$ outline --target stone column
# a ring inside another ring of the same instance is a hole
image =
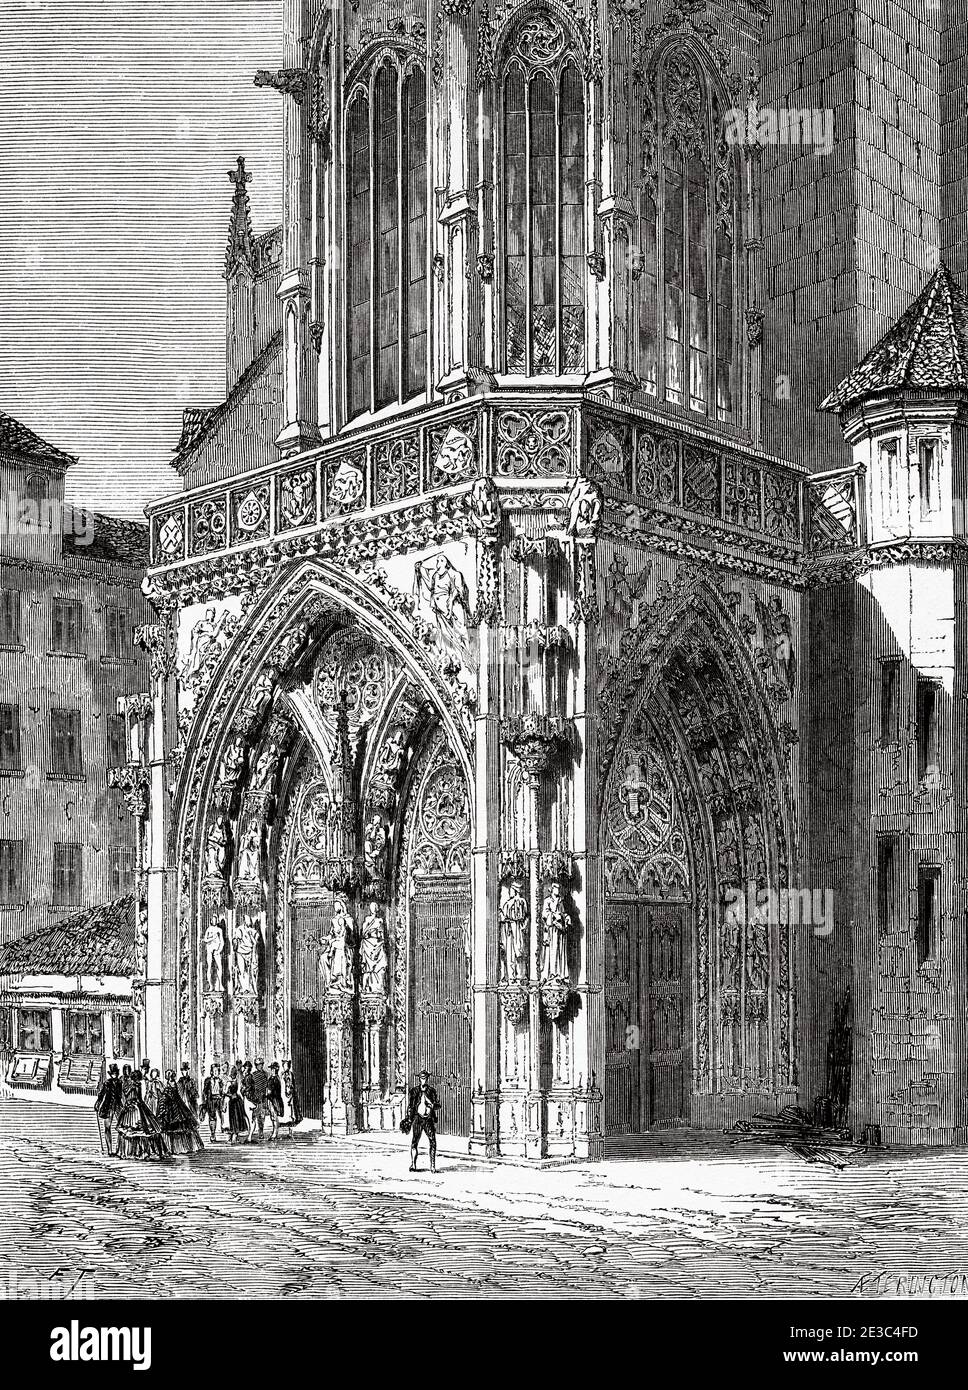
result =
[[[174,1067],[177,1061],[176,973],[177,950],[174,911],[175,871],[167,862],[170,802],[166,779],[166,751],[177,743],[175,700],[168,695],[175,662],[175,639],[168,617],[161,622],[135,628],[134,643],[147,653],[151,679],[150,706],[142,757],[147,766],[148,805],[141,896],[147,907],[147,932],[144,985],[143,1051],[153,1058],[158,1058],[163,1069]]]

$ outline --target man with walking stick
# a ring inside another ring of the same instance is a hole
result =
[[[111,1063],[99,1089],[94,1106],[98,1122],[102,1151],[108,1156],[115,1156],[112,1141],[112,1132],[116,1118],[121,1109],[121,1083],[118,1064]]]

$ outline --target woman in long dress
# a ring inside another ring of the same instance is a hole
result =
[[[125,1066],[122,1081],[121,1108],[116,1122],[117,1150],[119,1157],[143,1159],[164,1158],[167,1152],[160,1126],[142,1099],[141,1073]]]
[[[292,1068],[292,1061],[287,1059],[283,1061],[281,1078],[282,1086],[283,1111],[280,1117],[280,1124],[291,1127],[300,1123],[302,1116]]]
[[[189,1154],[199,1151],[204,1147],[198,1132],[197,1120],[178,1091],[175,1072],[170,1070],[166,1072],[165,1084],[160,1093],[156,1118],[164,1136],[164,1140],[172,1154]]]
[[[241,1136],[248,1136],[249,1127],[244,1105],[239,1093],[239,1083],[235,1078],[233,1069],[233,1078],[229,1083],[226,1093],[226,1117],[230,1143],[235,1144]]]
[[[144,1086],[144,1100],[147,1107],[152,1113],[156,1113],[162,1087],[159,1068],[151,1068]]]

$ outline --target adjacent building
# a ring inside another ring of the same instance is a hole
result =
[[[3,531],[0,540],[0,1042],[13,1082],[57,1089],[59,1069],[74,1045],[61,1042],[60,1006],[83,1010],[90,977],[117,975],[117,959],[99,961],[96,934],[90,937],[84,969],[61,971],[78,977],[70,988],[43,989],[36,978],[51,973],[51,932],[72,917],[81,936],[84,915],[135,893],[138,838],[124,787],[110,784],[108,769],[128,762],[128,722],[122,700],[144,690],[149,682],[144,651],[134,644],[135,630],[149,622],[150,608],[141,590],[147,555],[146,527],[64,504],[65,476],[76,460],[0,411],[0,493]],[[88,1029],[86,1055],[101,1060],[119,1047],[103,1029]],[[9,1063],[19,1055],[40,1059],[35,1067]]]

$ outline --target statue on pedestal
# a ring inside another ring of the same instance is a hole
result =
[[[224,953],[226,941],[225,922],[224,917],[215,917],[209,924],[203,936],[203,941],[205,948],[205,979],[206,989],[220,994],[224,989]]]
[[[324,991],[351,993],[353,985],[353,947],[355,931],[355,922],[349,910],[346,898],[341,894],[336,897],[329,933],[324,943],[320,958],[320,970]]]
[[[361,929],[361,946],[362,994],[385,996],[388,965],[384,916],[376,902],[371,902]]]
[[[528,975],[528,929],[530,912],[528,903],[523,893],[523,879],[516,878],[512,882],[500,910],[500,918],[505,978],[509,981],[526,979]]]
[[[552,883],[544,900],[541,913],[542,935],[542,979],[548,980],[553,979],[567,980],[569,976],[568,951],[568,941],[571,924],[570,915],[562,899],[560,883]]]

